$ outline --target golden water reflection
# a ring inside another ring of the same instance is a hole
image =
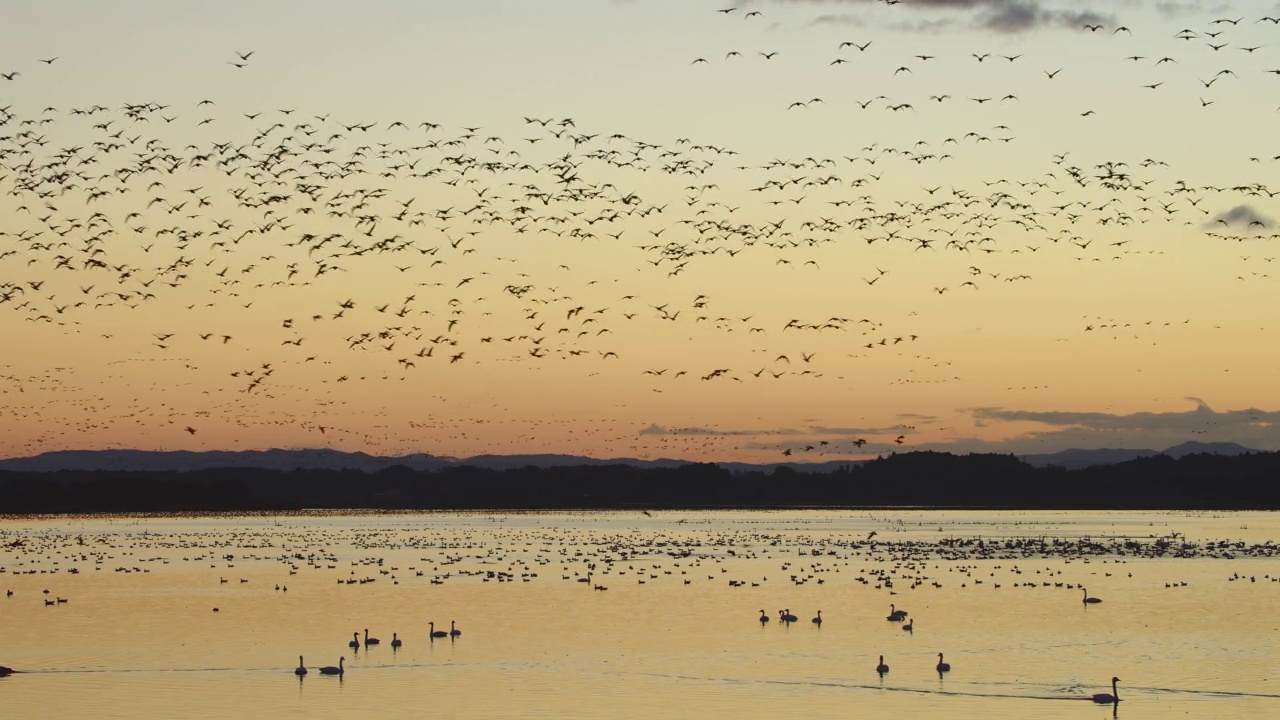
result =
[[[24,672],[0,680],[5,717],[423,717],[479,718],[820,717],[1046,718],[1267,717],[1280,713],[1279,566],[1268,539],[1280,537],[1280,517],[1269,514],[903,512],[736,512],[334,515],[226,518],[95,518],[9,519],[0,524],[0,555],[1,583],[14,594],[0,600],[0,663]],[[1090,694],[1110,691],[1111,676],[1121,677],[1119,708],[1089,703]],[[382,644],[353,650],[346,643],[367,628]],[[908,610],[913,631],[886,619],[890,604]],[[446,632],[454,620],[462,636],[430,640],[427,622]],[[941,651],[954,669],[941,678],[933,668]],[[317,674],[346,657],[343,678]],[[292,674],[300,654],[311,671],[301,681]],[[881,678],[873,670],[881,654],[892,669]],[[1105,602],[1085,606],[1081,586]],[[783,608],[799,617],[793,624],[778,622]]]

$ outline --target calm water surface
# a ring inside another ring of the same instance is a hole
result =
[[[1280,718],[1280,545],[1280,514],[784,511],[353,515],[0,519],[0,604],[0,663],[24,672],[0,679],[0,718],[442,717],[456,718],[887,717],[976,718]],[[1121,677],[1119,707],[1089,703],[1088,695],[1110,691],[1111,676]],[[366,627],[382,644],[353,650],[346,644]],[[886,619],[891,603],[908,612],[913,631]],[[446,632],[454,620],[462,636],[430,640],[429,621]],[[316,672],[342,657],[347,671],[341,679]],[[934,669],[939,651],[954,668],[942,678]],[[300,654],[312,671],[301,681],[292,674]],[[789,608],[799,621],[780,623],[777,611]],[[1105,602],[1085,606],[1081,586]],[[874,669],[881,654],[891,669],[881,678]]]

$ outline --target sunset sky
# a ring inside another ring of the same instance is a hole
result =
[[[0,457],[74,448],[221,449],[327,447],[381,454],[571,453],[594,456],[761,461],[853,458],[912,449],[1038,453],[1073,447],[1161,448],[1193,439],[1280,450],[1280,181],[1280,3],[1004,0],[723,0],[181,3],[18,0],[7,5],[0,41]]]

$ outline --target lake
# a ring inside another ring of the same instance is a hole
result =
[[[454,718],[890,717],[973,718],[1255,718],[1280,716],[1280,513],[1007,512],[786,510],[741,512],[419,513],[206,516],[6,518],[0,524],[0,610],[0,664],[23,672],[0,679],[0,715],[7,718],[445,717]],[[1111,691],[1111,677],[1119,676],[1119,706],[1093,704],[1089,695]],[[429,622],[463,633],[431,640]],[[345,656],[342,678],[318,674]],[[907,623],[886,620],[891,606],[908,611]],[[301,680],[293,674],[300,654],[311,671]],[[939,676],[938,652],[953,668]],[[382,643],[363,646],[365,628]],[[1104,602],[1085,605],[1083,588]],[[891,669],[875,672],[880,654]],[[779,621],[786,608],[798,621]],[[358,631],[362,647],[347,647]]]

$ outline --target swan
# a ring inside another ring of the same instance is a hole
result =
[[[821,610],[817,610],[817,615],[813,618],[811,620],[812,623],[820,626],[822,623]]]
[[[308,671],[304,664],[302,656],[299,656],[299,665],[294,671],[295,675],[301,676],[306,675]]]
[[[429,635],[432,639],[440,637],[440,638],[449,636],[447,632],[442,630],[438,631],[434,630],[434,622],[429,622],[430,630]]]
[[[1121,700],[1118,696],[1118,691],[1117,684],[1120,678],[1112,677],[1112,693],[1098,693],[1093,695],[1092,699],[1095,703],[1104,704],[1112,704],[1117,703]]]
[[[450,637],[458,637],[462,635],[462,631],[455,628],[456,622],[451,620],[451,629],[449,632]]]
[[[341,657],[340,660],[339,666],[336,667],[332,666],[324,666],[319,668],[319,672],[324,675],[334,675],[343,676],[345,671],[344,666],[345,657]]]
[[[908,632],[913,632],[913,627],[914,619],[913,621],[908,622],[902,626],[901,630]]]
[[[377,638],[370,638],[368,634],[369,633],[368,629],[364,629],[364,643],[366,646],[373,645],[379,645],[381,641]]]
[[[398,648],[402,646],[402,641],[398,639],[397,634],[393,632],[393,639],[390,644],[392,648]]]
[[[1103,602],[1100,598],[1089,596],[1086,588],[1081,588],[1084,594],[1083,603],[1088,604],[1095,604]]]
[[[951,665],[943,661],[943,653],[939,653],[938,656],[939,660],[936,666],[936,670],[940,673],[950,672],[951,668]]]
[[[895,605],[891,604],[891,611],[886,619],[890,621],[901,621],[905,619],[908,614],[907,611],[897,610]]]
[[[879,658],[879,663],[876,667],[876,672],[881,675],[886,674],[889,670],[889,666],[884,663],[884,657],[882,654]]]
[[[760,612],[761,614],[759,620],[762,624],[767,623],[771,620],[770,619],[765,610],[761,609]]]
[[[349,648],[358,649],[360,646],[359,637],[359,633],[355,632],[353,635],[353,640],[348,643]]]
[[[0,677],[4,677],[13,674],[15,671],[11,668],[4,666],[0,666]]]
[[[788,623],[797,621],[798,620],[797,616],[791,614],[788,607],[784,612],[783,619]]]

